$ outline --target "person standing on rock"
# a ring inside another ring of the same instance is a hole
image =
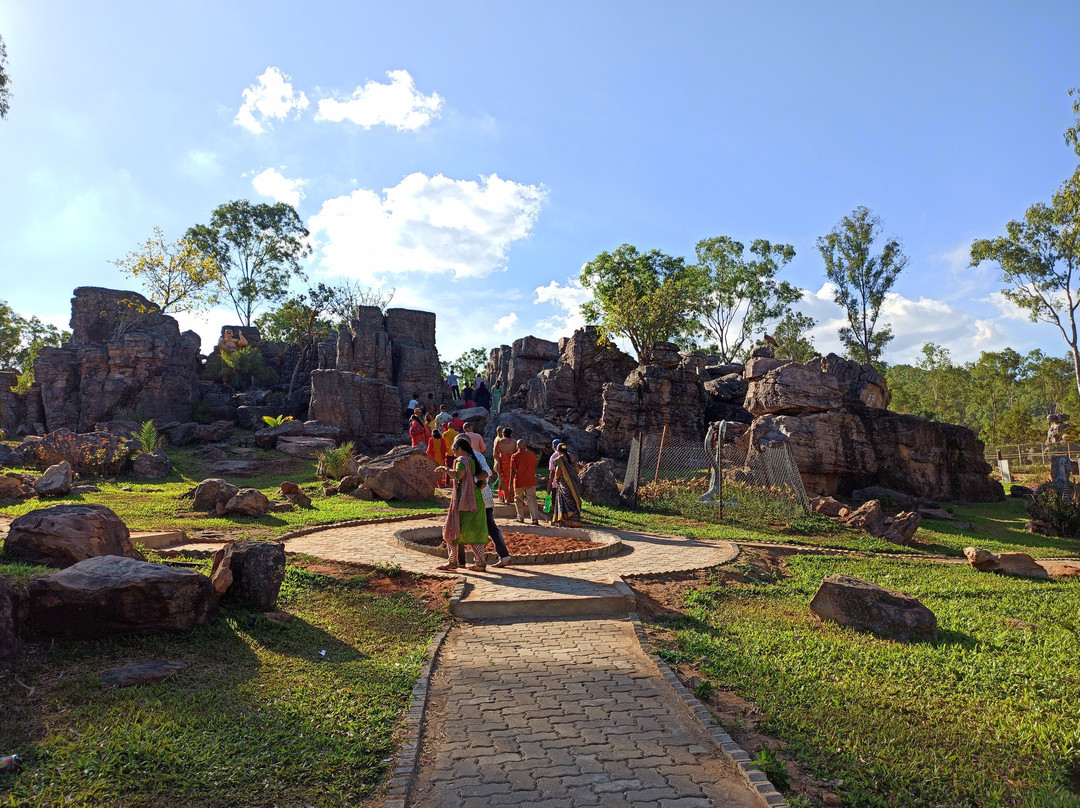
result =
[[[466,409],[472,409],[475,405],[475,390],[471,385],[466,384],[465,388],[460,392]]]
[[[409,427],[409,435],[412,447],[421,446],[426,447],[431,436],[430,432],[422,419],[422,409],[418,407],[414,409],[410,418]]]
[[[503,386],[501,381],[498,381],[491,389],[491,397],[492,403],[491,412],[496,415],[499,412],[504,391]]]
[[[581,485],[574,462],[565,444],[559,444],[558,449],[558,456],[555,461],[554,474],[556,488],[552,510],[551,524],[575,528],[581,528]]]
[[[480,379],[476,387],[475,402],[477,406],[482,407],[490,411],[492,403],[491,398],[491,393],[483,379]]]
[[[502,432],[502,438],[496,442],[493,451],[493,461],[499,475],[498,497],[501,503],[509,504],[513,501],[510,484],[511,472],[511,457],[517,450],[517,443],[512,437],[513,432],[512,428],[504,428]]]
[[[457,399],[459,396],[459,381],[452,368],[451,368],[446,380],[446,382],[450,390],[453,399]]]
[[[459,567],[458,558],[463,559],[465,546],[472,547],[475,564],[467,568],[471,571],[480,572],[486,570],[485,549],[488,539],[483,496],[474,479],[482,472],[480,464],[467,438],[459,436],[453,445],[454,462],[452,469],[442,465],[435,470],[449,476],[452,486],[451,500],[443,528],[443,540],[447,547],[447,563],[436,568],[441,571],[452,571]]]
[[[527,503],[533,526],[539,524],[538,515],[539,508],[536,496],[536,473],[537,460],[536,455],[529,451],[526,442],[519,439],[516,444],[517,450],[511,457],[510,487],[513,496],[518,522],[524,523],[525,507]]]

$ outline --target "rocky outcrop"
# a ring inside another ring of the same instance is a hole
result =
[[[400,434],[403,430],[402,406],[397,388],[383,380],[363,377],[355,373],[338,370],[316,370],[311,375],[311,399],[308,412],[311,418],[328,425],[340,427],[350,439],[361,440],[372,434]]]
[[[552,452],[552,443],[557,440],[566,444],[575,460],[588,462],[598,459],[597,432],[569,425],[559,426],[538,416],[518,411],[502,411],[489,420],[484,436],[487,445],[493,445],[499,426],[512,428],[514,440],[525,440],[530,450],[536,453],[541,460],[550,456]]]
[[[218,593],[261,610],[270,610],[276,607],[280,588],[284,577],[286,561],[284,543],[243,541],[229,544],[215,554],[211,574],[211,579]]]
[[[676,346],[669,343],[657,343],[650,352],[654,363],[640,366],[631,372],[623,385],[608,384],[603,387],[603,411],[599,427],[601,452],[614,456],[625,455],[636,430],[660,435],[666,427],[668,437],[699,443],[705,431],[704,417],[705,407],[704,376],[692,368],[692,362],[684,364]]]
[[[24,499],[35,495],[32,476],[23,473],[8,473],[0,476],[0,500],[11,500]]]
[[[102,556],[120,556],[142,560],[142,556],[132,545],[128,528],[112,510],[102,505],[80,504],[65,504],[32,511],[17,518],[11,523],[5,545],[5,553],[10,559],[32,564],[67,567],[87,559]]]
[[[490,387],[501,381],[507,396],[514,395],[522,385],[530,381],[550,364],[559,362],[560,350],[557,343],[530,335],[517,340],[510,346],[504,345],[491,351],[487,367],[484,374]]]
[[[173,567],[117,556],[103,556],[89,559],[49,576],[31,581],[28,585],[29,609],[34,629],[47,634],[72,634],[78,637],[95,637],[120,634],[148,634],[169,631],[187,631],[216,618],[218,614],[218,597],[208,577],[194,570]]]
[[[573,336],[559,340],[558,366],[542,370],[525,384],[526,406],[529,411],[541,413],[570,411],[578,415],[594,419],[601,415],[603,407],[603,386],[608,383],[622,383],[638,364],[634,359],[603,339],[595,326],[587,326],[574,332]],[[493,368],[489,362],[489,375]]]
[[[356,476],[363,478],[363,485],[372,491],[379,498],[385,500],[422,501],[433,497],[437,475],[434,470],[437,466],[422,447],[400,446],[382,456],[368,460],[358,466]]]
[[[122,473],[130,468],[132,453],[130,440],[110,432],[75,433],[67,429],[59,429],[24,445],[23,454],[32,456],[34,464],[41,470],[64,461],[70,463],[74,470],[82,474],[113,475]]]
[[[612,460],[592,462],[585,466],[580,476],[582,490],[581,495],[587,501],[599,506],[610,507],[616,507],[621,504],[621,500],[619,488],[611,468]]]
[[[1016,576],[1040,578],[1049,578],[1048,571],[1028,554],[1017,552],[1009,552],[997,554],[974,547],[966,547],[964,553],[970,565],[980,571]]]
[[[43,347],[34,365],[36,382],[31,394],[36,397],[48,432],[63,428],[79,432],[91,431],[98,421],[108,420],[115,412],[141,410],[147,418],[162,422],[186,420],[198,395],[198,382],[200,338],[192,331],[181,333],[174,318],[158,313],[155,306],[139,293],[80,286],[72,301],[72,339],[62,347]]]
[[[26,423],[27,415],[26,398],[24,394],[15,393],[12,388],[18,382],[18,373],[13,370],[5,369],[0,371],[0,431],[10,438],[15,435],[19,428]]]
[[[903,640],[935,639],[937,635],[937,619],[933,612],[913,597],[902,592],[886,589],[870,582],[844,575],[834,574],[825,577],[810,604],[810,611],[821,620],[872,633],[881,637]]]
[[[192,509],[197,511],[216,512],[218,505],[224,506],[234,497],[240,488],[220,478],[208,478],[200,482],[188,495],[193,497]]]
[[[337,447],[336,441],[330,438],[302,436],[279,437],[276,446],[277,450],[291,456],[309,459],[314,459],[327,450]]]
[[[884,379],[869,365],[860,365],[832,354],[803,365],[757,356],[749,361],[743,374],[748,383],[746,406],[755,417],[744,443],[752,453],[775,441],[788,443],[809,494],[848,497],[854,490],[874,486],[894,489],[916,499],[956,501],[997,501],[1003,498],[1003,488],[989,477],[990,467],[983,458],[983,444],[970,429],[879,409],[891,400]]]

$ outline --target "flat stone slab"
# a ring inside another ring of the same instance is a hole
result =
[[[170,531],[131,531],[130,537],[133,544],[140,544],[150,549],[160,549],[187,543],[187,536],[183,530],[172,530]]]
[[[186,667],[185,662],[178,660],[149,660],[129,664],[108,670],[102,673],[100,678],[103,685],[115,687],[127,687],[139,684],[158,682]]]

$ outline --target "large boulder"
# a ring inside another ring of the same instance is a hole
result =
[[[310,417],[325,424],[342,428],[351,439],[362,439],[371,434],[397,434],[403,431],[402,406],[397,388],[380,379],[366,378],[355,373],[327,369],[312,371],[311,376],[311,398],[309,408]]]
[[[278,437],[276,444],[277,450],[291,456],[309,459],[314,459],[327,450],[336,448],[336,442],[330,438],[301,436]]]
[[[27,408],[39,410],[49,433],[62,428],[85,433],[117,411],[140,409],[146,417],[162,423],[187,420],[192,405],[197,401],[201,338],[193,331],[180,332],[176,320],[159,312],[154,304],[136,292],[87,287],[76,288],[72,302],[72,338],[61,347],[44,347],[34,364],[36,405]]]
[[[489,420],[490,414],[489,410],[483,407],[474,407],[463,409],[457,412],[462,421],[470,424],[474,432],[483,435],[486,429]]]
[[[255,517],[265,516],[270,511],[270,500],[260,491],[253,488],[241,488],[222,506],[218,507],[217,511],[219,515],[231,515]]]
[[[831,353],[824,357],[816,357],[805,364],[806,368],[811,371],[827,374],[835,378],[842,390],[845,405],[859,404],[876,409],[886,409],[892,399],[885,380],[873,365],[869,363],[861,364]]]
[[[913,597],[902,592],[886,589],[871,582],[840,574],[825,576],[810,604],[810,611],[821,620],[872,633],[881,637],[903,640],[935,639],[937,635],[937,619],[933,612]]]
[[[276,607],[279,591],[284,577],[286,560],[284,544],[276,542],[261,542],[243,541],[229,544],[215,554],[211,577],[217,592],[262,610],[270,610]]]
[[[27,498],[34,495],[33,483],[26,480],[27,475],[19,473],[8,473],[0,476],[0,500],[14,500]]]
[[[557,343],[530,335],[516,340],[512,346],[502,346],[492,351],[485,376],[491,386],[501,381],[507,396],[513,395],[525,384],[550,365],[554,367],[559,360],[559,347]]]
[[[435,490],[437,464],[426,453],[422,447],[400,446],[381,456],[368,460],[358,466],[357,473],[364,481],[364,485],[379,498],[384,500],[421,501],[432,498]]]
[[[218,504],[223,505],[231,500],[238,491],[238,487],[220,478],[209,478],[200,482],[188,495],[193,496],[192,509],[199,511],[216,511]]]
[[[70,492],[73,481],[73,470],[71,464],[65,460],[47,468],[40,478],[34,482],[34,491],[41,497],[49,497],[64,496]]]
[[[835,376],[817,371],[800,364],[788,364],[772,370],[749,382],[744,407],[756,416],[771,414],[799,414],[829,411],[839,409],[843,403],[841,383]]]
[[[132,454],[131,442],[122,435],[106,431],[77,433],[63,427],[49,433],[40,439],[30,443],[24,451],[32,456],[37,467],[42,470],[66,460],[77,473],[99,475],[117,475],[130,469]]]
[[[107,506],[90,504],[64,504],[32,511],[17,518],[11,523],[5,545],[5,554],[11,559],[28,563],[60,567],[67,567],[88,559],[101,556],[121,556],[134,559],[144,558],[131,543],[129,530],[120,518]]]
[[[152,452],[143,452],[138,454],[133,461],[133,472],[136,477],[142,479],[162,479],[168,477],[171,471],[171,461],[162,448]]]
[[[581,494],[584,499],[596,505],[607,507],[618,507],[621,503],[620,490],[611,468],[611,461],[597,461],[586,465],[581,473],[580,478],[582,490]]]
[[[1000,574],[1044,579],[1049,577],[1048,571],[1028,554],[1016,552],[1009,552],[997,554],[974,547],[966,547],[964,553],[970,565],[981,572],[992,572]]]
[[[512,428],[514,440],[525,440],[529,448],[542,460],[551,455],[553,441],[558,440],[565,443],[575,460],[588,462],[598,458],[596,434],[574,426],[558,426],[538,416],[518,411],[502,411],[489,420],[484,436],[487,446],[493,445],[499,426]]]
[[[531,411],[539,413],[569,411],[594,418],[601,414],[603,406],[603,386],[607,383],[622,383],[638,364],[635,360],[604,339],[595,326],[587,326],[575,331],[571,337],[560,340],[557,367],[541,370],[537,376],[526,382],[526,406]],[[497,374],[492,372],[493,366],[489,362],[488,379],[494,379]]]
[[[187,631],[216,618],[218,614],[218,597],[208,577],[194,570],[167,566],[118,556],[103,556],[85,560],[52,575],[31,581],[28,587],[29,607],[34,629],[47,634],[72,634],[78,637],[94,637],[118,634],[147,634],[168,631]]]

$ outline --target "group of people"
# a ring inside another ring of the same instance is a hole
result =
[[[451,368],[446,380],[450,396],[454,400],[460,400],[466,409],[476,406],[483,407],[494,414],[499,412],[504,391],[502,382],[498,381],[490,389],[482,378],[476,377],[471,384],[466,381],[465,386],[460,388],[460,380]]]

